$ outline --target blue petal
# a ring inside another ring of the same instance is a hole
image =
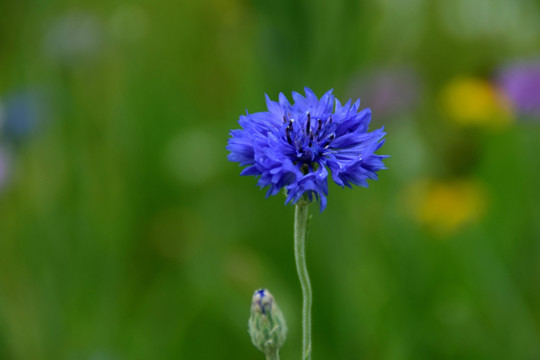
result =
[[[311,89],[307,87],[304,88],[306,95],[306,100],[310,103],[316,103],[318,102],[318,98],[317,97]]]
[[[305,98],[300,94],[296,92],[293,91],[292,94],[293,99],[295,102],[296,103],[292,106],[297,109],[299,108],[308,109],[309,109],[309,104]]]
[[[267,107],[269,111],[273,113],[281,116],[283,113],[282,108],[278,102],[275,102],[271,100],[267,94],[265,94],[266,102]]]

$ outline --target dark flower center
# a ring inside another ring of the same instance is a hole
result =
[[[295,121],[290,114],[283,116],[284,124],[286,124],[285,135],[287,142],[295,148],[295,154],[293,157],[293,163],[302,163],[302,171],[305,173],[312,171],[315,166],[318,168],[318,161],[329,147],[331,142],[335,139],[335,134],[331,132],[332,116],[328,116],[325,120],[319,118],[315,119],[311,119],[311,114],[308,112],[305,119],[305,126],[294,126]]]

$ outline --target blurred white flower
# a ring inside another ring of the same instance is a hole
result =
[[[505,42],[513,46],[522,45],[534,45],[538,40],[538,34],[540,30],[540,19],[537,5],[533,1],[513,0],[456,0],[452,1],[440,0],[438,9],[444,29],[451,35],[461,40],[474,39],[489,39],[498,43]]]
[[[104,41],[104,34],[102,25],[98,17],[91,13],[87,12],[78,11],[65,14],[59,17],[51,24],[44,37],[44,50],[47,55],[62,64],[67,65],[75,65],[85,61],[94,59],[99,55],[102,50]]]

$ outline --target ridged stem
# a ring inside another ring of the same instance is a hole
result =
[[[294,238],[295,256],[297,270],[302,290],[303,297],[302,316],[303,341],[302,360],[311,360],[311,317],[312,295],[312,291],[306,264],[305,251],[305,245],[307,237],[308,207],[309,203],[301,199],[295,206]]]

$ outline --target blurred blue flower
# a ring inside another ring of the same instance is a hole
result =
[[[520,113],[527,115],[540,116],[540,62],[524,62],[511,64],[506,66],[501,69],[498,75],[498,83],[504,93],[508,96],[516,110]]]
[[[11,93],[7,96],[3,105],[2,122],[0,128],[0,134],[9,140],[17,143],[31,135],[36,129],[44,115],[43,112],[44,110],[42,100],[38,92],[29,90],[25,90]]]
[[[376,155],[375,151],[383,145],[385,133],[383,128],[371,132],[367,132],[371,117],[370,108],[358,112],[360,100],[351,105],[351,99],[344,106],[334,97],[330,90],[319,100],[311,90],[305,87],[306,97],[293,91],[292,96],[295,102],[292,106],[284,95],[279,93],[279,102],[271,101],[267,95],[266,100],[268,111],[240,116],[239,123],[242,129],[232,130],[227,148],[230,152],[228,159],[246,167],[240,174],[259,176],[258,185],[262,188],[269,186],[267,197],[276,194],[284,187],[287,191],[286,203],[296,203],[305,193],[310,201],[315,197],[319,201],[321,212],[326,206],[328,191],[327,179],[330,171],[333,181],[342,187],[354,185],[368,187],[366,179],[377,179],[377,171],[385,168],[382,160],[386,155]]]
[[[9,180],[10,174],[10,162],[9,153],[2,147],[0,147],[0,190],[6,186]]]

